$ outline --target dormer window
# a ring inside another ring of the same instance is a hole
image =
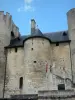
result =
[[[68,34],[65,32],[63,32],[63,36],[66,36]]]

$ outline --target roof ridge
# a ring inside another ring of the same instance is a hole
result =
[[[43,34],[52,33],[50,34],[55,33],[67,32],[69,30],[62,30],[62,31],[50,32],[43,33]]]

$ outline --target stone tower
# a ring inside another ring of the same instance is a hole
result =
[[[26,94],[32,94],[30,93],[35,94],[39,91],[37,90],[44,90],[48,89],[47,86],[47,80],[48,80],[46,76],[47,75],[46,70],[46,65],[48,65],[48,68],[51,64],[51,50],[50,41],[45,37],[43,35],[39,29],[36,29],[35,25],[35,21],[33,20],[31,20],[31,29],[32,27],[31,32],[31,37],[27,38],[24,42],[24,61],[25,73],[25,77],[24,82],[25,80],[24,84],[25,83],[24,87],[25,85],[24,89],[26,89],[23,91],[26,91]]]
[[[11,17],[9,13],[5,13],[7,14],[5,16],[3,11],[0,11],[0,98],[4,97],[3,96],[3,90],[4,84],[4,80],[5,76],[4,78],[5,74],[5,64],[6,66],[5,62],[6,64],[6,59],[4,49],[4,47],[10,44],[10,40],[11,38],[10,37],[11,33],[10,35],[11,31],[10,33],[11,29],[10,24],[11,26],[10,22],[11,24]]]
[[[10,43],[11,38],[12,40],[12,33],[11,35],[12,31],[14,33],[13,36],[14,38],[18,36],[19,32],[18,27],[15,27],[17,26],[13,23],[12,18],[12,17],[7,11],[6,15],[4,15],[4,11],[0,11],[0,98],[2,98],[4,94],[4,86],[5,74],[6,60],[6,52],[4,48],[4,47],[9,45]]]
[[[71,67],[72,71],[72,80],[74,85],[75,83],[75,8],[72,9],[67,12],[68,25],[68,29],[69,39],[71,40],[70,44],[70,48],[71,60],[71,65],[72,69]]]

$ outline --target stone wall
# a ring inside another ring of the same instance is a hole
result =
[[[26,40],[24,44],[24,48],[22,47],[17,48],[17,52],[15,52],[15,48],[12,48],[8,49],[7,58],[6,76],[5,93],[5,97],[10,97],[10,95],[21,94],[37,94],[39,90],[58,90],[58,85],[61,84],[65,84],[65,89],[72,89],[71,84],[72,86],[72,76],[71,67],[70,54],[69,43],[59,43],[59,46],[56,46],[56,44],[50,44],[50,43],[47,39],[39,38],[33,38]],[[21,90],[19,87],[20,82],[19,84],[20,77],[23,77],[23,87]]]
[[[48,71],[50,67],[51,63],[51,46],[49,40],[42,38],[30,38],[32,39],[27,39],[29,40],[25,41],[24,46],[24,59],[25,75],[25,81],[24,90],[26,90],[26,92],[24,93],[28,94],[33,93],[31,94],[35,94],[39,91],[37,90],[44,90],[48,89],[47,83],[48,79]]]
[[[3,96],[4,80],[5,71],[6,59],[4,47],[9,45],[10,44],[11,36],[11,32],[13,28],[12,24],[13,26],[12,16],[7,12],[5,16],[3,11],[0,11],[0,98],[4,97]],[[15,38],[17,36],[19,35],[15,35]],[[16,30],[16,33],[15,34],[18,32]]]
[[[10,41],[10,28],[8,28],[9,26],[10,18],[11,17],[6,14],[6,18],[3,11],[0,11],[0,98],[4,97],[3,96],[3,93],[4,81],[5,67],[6,59],[4,49],[5,46],[9,45]]]
[[[72,78],[74,85],[75,83],[75,8],[74,8],[69,11],[67,13],[68,27],[69,39],[71,40],[70,45],[71,55],[71,59],[72,73],[73,73]]]
[[[54,77],[53,80],[54,78],[53,85],[54,83],[57,87],[58,85],[59,84],[65,84],[65,88],[68,89],[70,89],[71,88],[72,78],[71,63],[70,54],[70,50],[69,43],[59,43],[59,46],[56,46],[56,44],[52,44],[52,69],[51,73],[52,73]]]
[[[38,100],[75,100],[75,91],[71,90],[67,90],[63,91],[54,90],[52,91],[39,91],[38,94]]]
[[[4,97],[6,98],[10,97],[10,95],[20,94],[22,92],[19,87],[19,83],[20,77],[24,77],[25,68],[24,67],[24,52],[23,48],[18,48],[16,53],[15,51],[15,48],[11,48],[13,49],[8,49],[7,56],[7,61],[6,74],[5,89]]]

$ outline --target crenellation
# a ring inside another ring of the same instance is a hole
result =
[[[10,17],[10,13],[8,12],[6,12],[6,16]]]
[[[16,32],[15,37],[19,37],[19,29],[16,25]]]
[[[12,17],[7,11],[5,16],[4,11],[0,11],[0,98],[3,98],[4,93],[3,95],[4,91],[3,93],[4,89],[4,79],[5,75],[4,77],[5,73],[6,61],[6,57],[4,49],[4,47],[10,44],[11,37],[12,25],[13,24]]]
[[[0,21],[3,21],[4,19],[4,11],[0,11]]]
[[[9,13],[7,11],[6,14],[6,25],[8,28],[9,30],[10,28],[11,22],[10,24],[11,17]]]
[[[14,32],[15,38],[19,37],[19,29],[13,22],[12,27],[12,31]]]

